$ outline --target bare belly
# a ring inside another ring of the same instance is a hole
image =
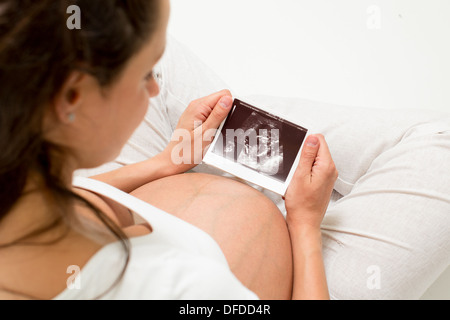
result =
[[[281,213],[272,201],[256,190],[244,184],[231,179],[205,174],[192,173],[167,177],[150,183],[136,190],[131,194],[200,228],[211,235],[217,242],[225,254],[231,269],[242,283],[255,292],[261,299],[289,299],[291,294],[292,274],[292,262],[290,240],[285,221]]]

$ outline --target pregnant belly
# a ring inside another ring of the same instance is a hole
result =
[[[280,298],[284,299],[289,298],[291,288],[292,272],[292,261],[290,239],[285,220],[278,208],[271,200],[261,193],[248,185],[228,178],[200,173],[189,173],[164,178],[150,183],[136,190],[131,194],[200,228],[212,236],[221,248],[231,269],[242,283],[255,292],[261,298],[275,299]]]

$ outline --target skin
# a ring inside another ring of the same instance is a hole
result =
[[[208,233],[217,241],[228,261],[229,266],[239,280],[262,299],[290,299],[292,288],[292,260],[290,242],[285,220],[276,206],[267,198],[257,191],[241,183],[230,179],[204,174],[183,174],[173,176],[155,181],[135,190],[132,194],[186,221],[195,225]]]
[[[151,39],[129,62],[120,78],[105,93],[94,78],[89,75],[75,72],[67,79],[58,95],[49,104],[47,113],[43,125],[47,140],[69,147],[74,151],[74,157],[68,157],[65,165],[64,178],[70,188],[73,172],[79,168],[97,166],[116,157],[123,146],[143,119],[148,106],[148,99],[158,94],[159,88],[154,79],[147,77],[164,52],[169,10],[169,1],[162,1],[161,25]],[[50,299],[66,289],[67,267],[71,265],[84,266],[91,257],[107,243],[117,240],[106,232],[105,227],[95,219],[90,211],[83,207],[74,207],[75,214],[92,228],[105,231],[94,237],[73,229],[60,241],[53,245],[41,246],[16,246],[2,250],[2,257],[0,264],[0,299],[21,298],[29,298]],[[46,193],[33,191],[29,196],[21,198],[13,209],[0,223],[0,243],[9,243],[42,225],[46,225],[54,217],[48,205]],[[90,194],[86,196],[112,217],[120,216],[120,210],[116,214],[117,206],[111,206],[96,195]],[[61,228],[55,228],[51,231],[29,240],[29,242],[40,243],[55,239],[62,232]],[[31,175],[26,189],[34,189],[39,187],[40,179]],[[70,121],[69,114],[76,114],[75,122]],[[22,294],[11,294],[12,290]],[[87,193],[79,191],[82,195]]]
[[[303,151],[299,167],[286,194],[287,219],[285,220],[276,206],[259,192],[243,184],[225,178],[201,174],[182,174],[196,165],[192,164],[175,165],[172,159],[172,152],[181,142],[173,140],[162,153],[151,159],[94,177],[146,201],[201,228],[215,239],[223,251],[231,269],[240,281],[263,299],[327,299],[328,293],[321,254],[320,224],[328,204],[337,173],[323,135],[316,135],[309,138]],[[67,158],[64,174],[65,182],[70,188],[74,171],[80,168],[92,168],[113,160],[142,120],[148,107],[148,99],[159,92],[156,82],[147,76],[164,52],[170,1],[161,0],[161,21],[158,30],[141,51],[132,58],[118,81],[104,93],[93,78],[86,74],[74,72],[67,80],[49,107],[43,126],[48,140],[72,148],[73,156]],[[75,214],[88,227],[97,229],[93,234],[73,227],[64,238],[54,244],[46,246],[16,246],[2,250],[0,270],[0,299],[40,298],[49,300],[66,289],[67,267],[73,265],[84,266],[91,257],[107,243],[115,240],[86,207],[73,207]],[[0,243],[7,243],[49,221],[52,217],[45,192],[34,192],[21,199],[0,225]],[[180,118],[177,129],[187,130],[192,137],[205,134],[209,129],[216,129],[231,109],[232,99],[230,91],[224,90],[192,102]],[[137,224],[126,208],[85,190],[73,189],[79,194],[89,200],[114,220],[131,238],[151,233],[151,223]],[[59,227],[31,239],[36,243],[49,241],[62,232]],[[39,177],[30,176],[27,188],[39,187]],[[195,121],[202,121],[203,127],[194,127]],[[70,121],[70,114],[76,115],[75,121]]]

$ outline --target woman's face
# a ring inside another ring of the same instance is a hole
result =
[[[152,74],[152,70],[163,54],[166,46],[166,33],[169,17],[170,6],[168,0],[161,0],[160,24],[150,40],[129,62],[118,80],[110,87],[105,90],[101,88],[95,79],[87,75],[83,75],[73,82],[77,98],[73,104],[62,103],[65,114],[73,113],[76,119],[61,126],[59,132],[54,132],[51,139],[72,149],[75,155],[74,169],[96,167],[116,158],[127,141],[142,121],[147,111],[150,97],[158,96],[159,88]]]

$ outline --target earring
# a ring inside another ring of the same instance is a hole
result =
[[[70,113],[68,116],[68,120],[70,123],[74,123],[76,118],[76,117],[75,113]]]

